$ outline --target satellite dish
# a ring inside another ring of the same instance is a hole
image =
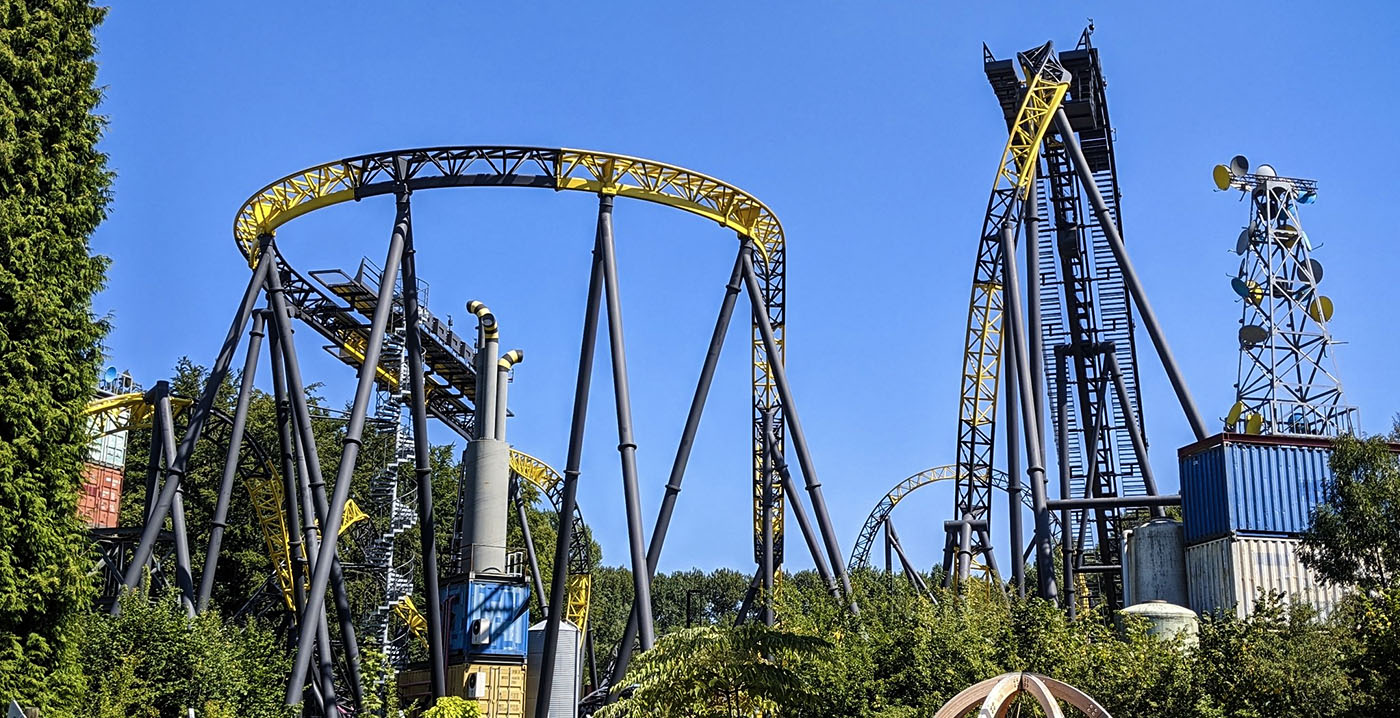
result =
[[[1226,190],[1230,188],[1233,179],[1233,175],[1228,167],[1219,164],[1214,167],[1212,175],[1214,182],[1219,190]]]
[[[1257,325],[1246,325],[1241,328],[1238,333],[1239,339],[1242,345],[1249,347],[1255,346],[1262,343],[1268,339],[1268,332],[1264,327]]]
[[[1239,236],[1235,248],[1237,255],[1244,255],[1250,248],[1252,242],[1251,229],[1243,229]]]
[[[1257,283],[1252,280],[1245,280],[1237,277],[1231,279],[1231,286],[1237,295],[1249,302],[1256,305],[1260,303],[1263,297],[1263,290]]]
[[[1237,401],[1230,409],[1225,420],[1227,428],[1234,428],[1239,422],[1245,408],[1244,401]]]
[[[1323,276],[1323,267],[1319,260],[1309,258],[1306,262],[1299,264],[1296,270],[1297,280],[1314,285],[1320,283]]]
[[[115,380],[117,376],[117,370],[113,367],[109,366],[104,372],[103,377],[104,382],[109,383]]]
[[[1229,162],[1228,170],[1235,175],[1243,175],[1248,173],[1249,169],[1249,163],[1246,157],[1242,155],[1236,155]]]
[[[1315,203],[1317,196],[1316,191],[1308,190],[1300,194],[1298,200],[1299,204],[1305,204],[1309,205]]]
[[[1251,413],[1246,419],[1245,434],[1257,435],[1262,432],[1263,424],[1263,416],[1257,413]]]
[[[1263,177],[1277,177],[1277,172],[1270,164],[1261,164],[1257,169],[1255,173],[1256,174]]]
[[[1301,234],[1300,230],[1296,227],[1290,224],[1285,223],[1275,230],[1275,234],[1278,238],[1281,245],[1290,250],[1297,242]]]
[[[1328,297],[1324,295],[1319,295],[1310,305],[1308,309],[1308,315],[1315,321],[1319,323],[1324,323],[1331,320],[1333,315],[1334,307],[1332,300]]]

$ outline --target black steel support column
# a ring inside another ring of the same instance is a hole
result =
[[[223,534],[227,525],[227,517],[234,481],[237,471],[250,400],[264,334],[264,318],[261,311],[253,314],[253,323],[249,334],[250,340],[240,380],[240,387],[233,419],[233,424],[211,526],[211,533],[197,598],[197,611],[202,612],[207,609],[214,582]]]
[[[761,581],[762,597],[762,616],[764,624],[771,627],[775,622],[773,602],[774,598],[775,563],[774,546],[774,507],[771,477],[772,473],[772,452],[769,445],[774,416],[772,408],[766,408],[763,413],[765,430],[763,443],[765,447],[760,469],[763,493],[760,505],[762,515],[760,568],[762,575]]]
[[[159,478],[163,451],[163,445],[159,423],[152,421],[151,434],[148,450],[148,457],[146,481],[146,492],[143,509],[143,521],[150,521],[151,517],[155,510],[156,503],[160,488]],[[165,381],[158,381],[152,389],[148,390],[144,398],[147,403],[153,406],[160,395],[169,391],[169,384]]]
[[[908,580],[917,593],[926,596],[931,596],[926,583],[908,558],[902,547],[902,543],[899,539],[891,518],[887,516],[885,520],[885,529],[887,536],[897,555]]]
[[[1071,484],[1069,453],[1069,406],[1067,382],[1068,378],[1068,357],[1066,352],[1070,345],[1066,344],[1055,348],[1057,385],[1056,408],[1056,431],[1058,452],[1060,499],[1070,498]],[[1063,509],[1060,513],[1062,566],[1065,588],[1065,608],[1070,619],[1074,620],[1076,609],[1076,590],[1073,575],[1073,536],[1071,530],[1069,509]]]
[[[279,452],[283,483],[285,519],[288,531],[289,567],[293,581],[293,611],[299,621],[301,607],[305,604],[305,590],[306,560],[302,541],[300,504],[293,444],[290,403],[287,396],[280,340],[277,331],[272,331],[268,337],[270,363],[273,381],[279,444]]]
[[[437,554],[433,513],[433,493],[424,378],[424,364],[419,330],[420,312],[409,194],[405,189],[397,195],[399,223],[406,226],[403,236],[402,273],[405,344],[410,378],[410,404],[414,441],[422,569],[424,590],[431,687],[434,700],[445,696],[447,689]],[[386,267],[381,283],[381,296],[385,285],[392,291],[394,280],[391,270]],[[479,424],[494,423],[494,417],[489,410],[475,417]],[[486,367],[486,373],[493,373],[496,367]]]
[[[1036,515],[1038,592],[1042,598],[1054,602],[1056,598],[1056,587],[1053,574],[1053,561],[1050,544],[1050,531],[1044,463],[1039,444],[1034,438],[1039,435],[1035,406],[1035,399],[1026,342],[1018,340],[1013,342],[1016,352],[1013,359],[1019,391],[1027,457],[1027,475],[1031,482],[1033,502]],[[1004,295],[1005,316],[1003,322],[1003,332],[1010,331],[1018,337],[1026,336],[1021,312],[1019,275],[1016,264],[1014,228],[1009,226],[1001,229],[1001,239],[1005,282]]]
[[[1041,432],[1036,438],[1042,457],[1047,455],[1045,433],[1047,424],[1045,408],[1046,402],[1044,355],[1042,318],[1040,293],[1039,242],[1040,220],[1038,203],[1039,171],[1040,166],[1038,161],[1032,171],[1037,173],[1036,183],[1032,185],[1031,195],[1024,204],[1025,250],[1027,268],[1025,292],[1027,300],[1026,333],[1031,369],[1032,384],[1035,396],[1036,424]]]
[[[753,241],[746,239],[741,256],[745,284],[749,294],[753,318],[770,359],[768,370],[776,386],[793,443],[812,503],[812,507],[836,578],[839,582],[844,599],[853,613],[859,614],[859,607],[853,595],[843,555],[832,527],[815,468],[812,460],[785,371],[784,363],[777,358],[782,356],[776,343],[763,296],[753,265]],[[795,504],[798,498],[794,494],[791,498]]]
[[[322,526],[323,539],[314,569],[298,642],[298,651],[287,693],[287,704],[295,704],[298,700],[299,687],[309,667],[311,648],[315,633],[313,629],[324,616],[324,599],[331,577],[331,568],[335,561],[337,540],[360,447],[368,405],[373,390],[387,324],[392,309],[394,284],[398,275],[406,234],[408,230],[407,201],[400,201],[393,231],[383,267],[377,299],[363,360],[358,372],[358,385],[343,439],[342,454],[333,491]],[[289,381],[299,385],[301,377],[291,378],[300,369],[289,366]],[[290,345],[284,340],[284,353],[289,361],[292,357]],[[352,676],[352,686],[357,683],[358,673],[357,669]],[[279,320],[286,326],[285,316],[278,316]],[[353,656],[348,644],[347,653]],[[313,463],[308,455],[308,466]]]
[[[522,536],[526,549],[529,568],[534,592],[541,606],[541,617],[548,618],[548,613],[542,579],[540,572],[536,548],[529,525],[528,516],[524,502],[520,495],[519,478],[511,483],[511,501],[515,506],[518,521],[521,527]],[[561,524],[565,517],[560,517]]]
[[[1100,192],[1071,125],[1063,109],[1057,109],[1055,116],[1056,128],[1065,145],[1089,201],[1099,219],[1100,226],[1113,253],[1140,317],[1146,328],[1194,434],[1198,442],[1210,436],[1205,421],[1196,406],[1180,369],[1168,344],[1163,330],[1154,313],[1143,286],[1129,258],[1115,221]]]
[[[601,216],[593,253],[583,326],[579,361],[565,470],[559,510],[559,522],[546,627],[541,653],[541,667],[537,682],[535,718],[549,718],[554,668],[558,651],[558,637],[566,600],[569,551],[573,539],[571,518],[576,507],[577,485],[580,472],[584,434],[597,338],[599,309],[602,302],[603,286],[600,246]]]
[[[842,597],[841,590],[827,563],[818,537],[810,524],[805,508],[800,500],[800,493],[793,480],[788,464],[780,450],[773,427],[770,423],[764,427],[766,443],[775,471],[779,477],[785,494],[791,499],[786,503],[791,509],[808,548],[818,574],[834,598],[839,601]]]
[[[1148,456],[1147,446],[1140,424],[1131,404],[1112,345],[1104,352],[1107,369],[1119,398],[1125,424],[1135,453],[1144,482],[1146,493],[1151,496],[1158,495],[1158,489]],[[1163,517],[1165,513],[1163,507],[1152,507],[1153,517]]]
[[[884,569],[889,586],[892,591],[893,588],[893,573],[892,550],[892,543],[888,528],[888,515],[881,521],[884,525],[883,535],[884,537]]]
[[[180,592],[181,602],[189,616],[195,616],[194,589],[190,554],[183,502],[183,488],[177,483],[172,504],[172,527],[176,552],[176,584]],[[155,421],[160,424],[163,453],[167,458],[167,468],[173,463],[171,457],[177,456],[174,436],[173,413],[169,394],[167,390],[158,397],[155,409]],[[165,481],[167,485],[174,481],[178,481],[176,474],[168,470]]]
[[[253,309],[253,305],[268,274],[270,263],[263,257],[254,270],[219,353],[211,369],[200,398],[191,412],[189,424],[177,454],[167,458],[167,479],[162,487],[154,510],[143,528],[140,540],[122,580],[126,588],[135,588],[140,582],[143,569],[149,560],[165,517],[170,511],[189,459],[202,431],[217,393],[227,375],[228,368]],[[114,615],[120,612],[120,601],[114,601],[112,611]]]
[[[704,359],[654,527],[647,552],[647,568],[649,578],[654,575],[666,537],[707,399],[741,285],[742,258],[736,256],[735,262]],[[611,676],[612,684],[619,683],[629,664],[637,632],[637,612],[633,609],[618,649]]]
[[[1016,381],[1007,381],[1004,399],[1007,461],[1008,527],[1012,566],[1012,580],[1017,596],[1025,598],[1024,562],[1017,555],[1024,543],[1023,528],[1023,488],[1021,475],[1020,448],[1019,443],[1021,439],[1017,416],[1019,400]],[[1009,357],[1014,354],[1014,334],[1003,331],[1004,355]]]
[[[323,543],[332,543],[329,571],[329,584],[332,590],[346,655],[352,697],[357,709],[362,705],[358,644],[354,630],[341,565],[333,547],[343,518],[343,504],[335,514],[335,526],[333,534],[320,530],[312,521],[319,521],[321,527],[329,527],[329,506],[325,495],[323,475],[295,345],[291,320],[279,271],[275,268],[267,276],[267,295],[272,308],[273,326],[281,347],[288,397],[291,403],[294,432],[297,442],[300,473],[306,481],[312,501],[303,508],[312,531],[306,542],[308,552],[319,555],[324,548]],[[308,622],[314,628],[322,616],[312,618],[303,606],[300,611],[302,619],[301,633],[305,635]],[[265,259],[277,266],[279,261],[275,243],[269,242],[264,249]],[[324,585],[319,594],[307,591],[307,601],[324,605]],[[313,578],[319,561],[308,558],[308,570]],[[332,541],[322,542],[317,536],[331,536]],[[299,680],[305,681],[304,668]],[[334,699],[333,686],[328,698]],[[308,640],[299,635],[299,643]],[[378,346],[374,354],[377,362]]]
[[[613,196],[600,194],[598,226],[608,323],[608,329],[616,411],[626,521],[628,529],[630,554],[634,588],[634,612],[638,618],[638,635],[642,651],[651,650],[655,640],[651,601],[650,579],[641,514],[641,502],[636,461],[636,447],[633,431],[629,385],[612,224]]]

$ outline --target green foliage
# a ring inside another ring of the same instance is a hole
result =
[[[795,668],[802,661],[821,661],[829,647],[826,641],[818,637],[767,627],[759,623],[749,623],[736,627],[705,626],[675,631],[661,638],[652,650],[637,657],[631,664],[625,683],[614,690],[636,685],[633,694],[595,714],[600,718],[660,717],[735,718],[785,711],[799,711],[811,705],[814,697],[810,681]]]
[[[290,717],[297,714],[299,709],[283,705],[283,687],[290,668],[290,656],[270,632],[251,622],[242,626],[225,624],[215,612],[207,612],[194,619],[188,619],[173,591],[152,602],[135,593],[127,593],[121,601],[122,613],[116,617],[99,614],[90,615],[83,638],[82,662],[87,674],[82,716],[104,718],[182,716],[189,707],[202,716],[252,718]]]
[[[1338,624],[1361,645],[1347,663],[1348,673],[1357,680],[1354,714],[1360,716],[1400,715],[1400,589],[1388,589],[1369,596],[1363,595],[1352,596],[1343,604],[1336,618]]]
[[[1313,510],[1311,526],[1302,540],[1302,557],[1305,563],[1331,582],[1357,585],[1364,591],[1400,587],[1400,462],[1391,452],[1385,437],[1358,438],[1344,435],[1336,440],[1330,462],[1334,477],[1325,488],[1325,501]]]
[[[96,150],[104,121],[93,113],[98,101],[93,32],[105,13],[78,0],[0,0],[0,219],[0,435],[0,695],[58,714],[72,701],[80,676],[73,661],[81,609],[87,602],[86,540],[75,514],[81,464],[86,455],[86,425],[78,415],[94,391],[105,324],[91,315],[91,297],[102,285],[106,259],[89,255],[88,237],[105,216],[109,181],[105,156]]]
[[[466,700],[462,698],[453,696],[447,696],[437,700],[433,706],[428,708],[421,714],[421,718],[479,718],[481,714],[478,702]]]

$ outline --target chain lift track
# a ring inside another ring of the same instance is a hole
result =
[[[1096,213],[1088,206],[1081,180],[1071,165],[1065,143],[1056,130],[1046,137],[1043,168],[1035,201],[1047,231],[1039,233],[1039,274],[1029,291],[1038,292],[1042,308],[1041,343],[1045,392],[1057,397],[1059,376],[1055,368],[1063,355],[1072,365],[1066,388],[1071,410],[1060,416],[1058,402],[1050,402],[1051,426],[1067,421],[1068,444],[1063,454],[1068,460],[1069,487],[1073,496],[1102,497],[1145,495],[1146,488],[1125,422],[1128,416],[1137,417],[1138,431],[1145,436],[1139,386],[1133,315],[1125,282]],[[1060,64],[1073,76],[1063,107],[1092,171],[1093,179],[1121,237],[1120,195],[1102,66],[1086,30],[1075,49],[1059,53]],[[1076,562],[1096,554],[1100,565],[1118,564],[1121,510],[1088,510],[1071,511],[1072,533],[1077,537]],[[1016,78],[1008,63],[995,61],[988,54],[985,71],[1009,123],[1016,103]],[[1113,351],[1129,404],[1108,388],[1105,351]]]
[[[782,361],[785,332],[785,246],[782,226],[771,210],[758,199],[729,184],[694,171],[654,161],[594,151],[514,146],[468,146],[410,150],[358,156],[297,172],[264,187],[242,206],[235,219],[234,237],[251,267],[256,264],[259,238],[272,235],[282,224],[317,209],[343,202],[394,193],[402,185],[411,190],[447,187],[485,186],[526,187],[629,197],[666,205],[713,220],[753,241],[757,254],[754,263],[778,354],[771,357],[755,325],[752,344],[754,424],[753,471],[756,561],[761,555],[765,491],[772,494],[775,565],[782,565],[784,496],[777,482],[763,477],[764,440],[763,411],[775,412],[777,419],[773,428],[780,442],[783,435],[782,409],[769,363]],[[287,297],[304,311],[308,306],[299,302],[296,288],[309,285],[287,285]],[[356,342],[346,335],[343,345],[352,352]],[[432,411],[447,423],[447,410]],[[472,383],[459,385],[468,398]],[[280,265],[285,278],[291,268]]]
[[[1019,227],[1022,206],[1030,197],[1042,142],[1069,87],[1069,74],[1059,65],[1050,42],[1034,50],[1017,55],[1027,81],[997,171],[983,223],[972,280],[960,392],[956,455],[955,518],[965,521],[986,521],[990,519],[1002,337],[1004,260],[1001,238],[1003,229]],[[959,552],[977,554],[991,551],[989,546],[959,546]]]

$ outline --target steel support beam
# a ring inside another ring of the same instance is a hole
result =
[[[162,487],[153,512],[143,528],[139,543],[123,578],[126,588],[135,588],[140,582],[143,569],[148,562],[166,516],[170,511],[190,457],[206,422],[217,393],[227,375],[229,365],[240,341],[243,329],[247,324],[255,302],[272,263],[263,258],[254,269],[219,353],[211,369],[198,402],[191,412],[189,424],[177,453],[172,457],[167,457],[167,479]],[[114,615],[120,612],[120,601],[114,601],[112,611]]]
[[[172,530],[174,538],[176,557],[176,584],[180,593],[181,602],[190,618],[195,615],[194,589],[192,577],[191,560],[183,501],[183,487],[178,485],[177,473],[168,472],[165,480],[167,485],[173,481],[177,482],[172,505]],[[160,423],[163,452],[167,459],[167,466],[172,465],[171,457],[177,457],[174,435],[173,413],[168,390],[158,397],[155,409],[155,421]]]
[[[558,637],[566,599],[569,550],[573,538],[571,517],[576,507],[577,485],[580,472],[584,434],[597,339],[599,310],[602,302],[603,284],[600,247],[601,217],[594,246],[586,304],[567,455],[559,509],[559,524],[545,633],[541,653],[541,667],[537,682],[535,718],[549,718],[554,668],[558,651]]]
[[[342,452],[332,496],[322,526],[323,539],[312,577],[298,642],[298,651],[286,697],[289,706],[299,702],[299,688],[309,667],[316,624],[324,618],[324,600],[335,558],[337,540],[361,443],[368,405],[373,390],[387,324],[392,309],[394,284],[398,274],[409,222],[407,214],[408,202],[400,201],[393,231],[384,263],[363,362],[358,371],[358,384],[343,438]],[[290,360],[290,348],[284,340],[284,352]],[[278,320],[285,324],[285,318],[279,315]]]
[[[1015,555],[1024,544],[1023,527],[1023,488],[1021,479],[1020,450],[1020,434],[1017,417],[1019,399],[1016,381],[1007,381],[1004,399],[1006,419],[1005,424],[1005,442],[1007,457],[1008,535],[1012,553],[1012,580],[1018,597],[1025,598],[1024,562]],[[1004,343],[1003,355],[1008,357],[1014,354],[1014,335],[1003,331]],[[1030,294],[1035,294],[1033,287]],[[1038,305],[1032,312],[1038,310]]]
[[[1120,496],[1077,498],[1048,501],[1050,510],[1060,510],[1069,509],[1073,510],[1088,509],[1097,510],[1117,508],[1143,508],[1173,506],[1179,506],[1182,500],[1180,494],[1169,494],[1152,496]]]
[[[1198,441],[1206,439],[1209,435],[1206,423],[1196,406],[1187,385],[1149,301],[1144,288],[1128,255],[1116,224],[1094,180],[1092,171],[1085,158],[1077,138],[1063,109],[1056,109],[1055,123],[1090,203],[1098,217],[1100,226],[1116,260],[1140,317],[1146,328],[1194,434]]]
[[[859,614],[859,607],[853,595],[843,555],[832,526],[815,469],[782,361],[771,361],[768,370],[777,389],[787,424],[812,503],[813,512],[817,520],[832,568],[841,588],[843,598],[853,613]],[[753,318],[769,358],[781,357],[776,343],[757,276],[754,270],[752,253],[753,245],[752,240],[746,240],[741,255],[744,280],[750,300]],[[796,504],[796,494],[792,498]]]
[[[446,662],[438,572],[438,562],[433,503],[431,447],[428,431],[423,356],[419,331],[420,311],[416,263],[409,194],[405,191],[397,195],[398,213],[404,226],[401,264],[405,326],[405,345],[409,369],[410,411],[413,428],[415,474],[417,485],[417,505],[419,517],[420,548],[427,628],[428,658],[433,700],[447,696]],[[392,290],[394,282],[393,270],[386,265],[381,281],[381,296],[386,285]],[[475,418],[479,425],[494,423],[493,413],[489,409]],[[377,366],[377,358],[370,367],[370,377]],[[495,374],[494,367],[487,367],[486,373]]]
[[[637,616],[639,644],[643,651],[651,650],[655,640],[651,601],[649,565],[647,559],[636,458],[636,444],[634,438],[620,293],[617,276],[616,256],[612,225],[613,195],[600,195],[598,224],[609,339],[623,489],[634,591],[634,612]]]
[[[253,314],[253,323],[249,335],[249,344],[240,380],[240,386],[233,419],[233,424],[211,526],[211,532],[196,603],[197,611],[202,612],[207,609],[213,587],[223,535],[227,525],[227,517],[235,477],[237,472],[249,405],[260,353],[261,342],[264,336],[264,316],[260,311]]]

